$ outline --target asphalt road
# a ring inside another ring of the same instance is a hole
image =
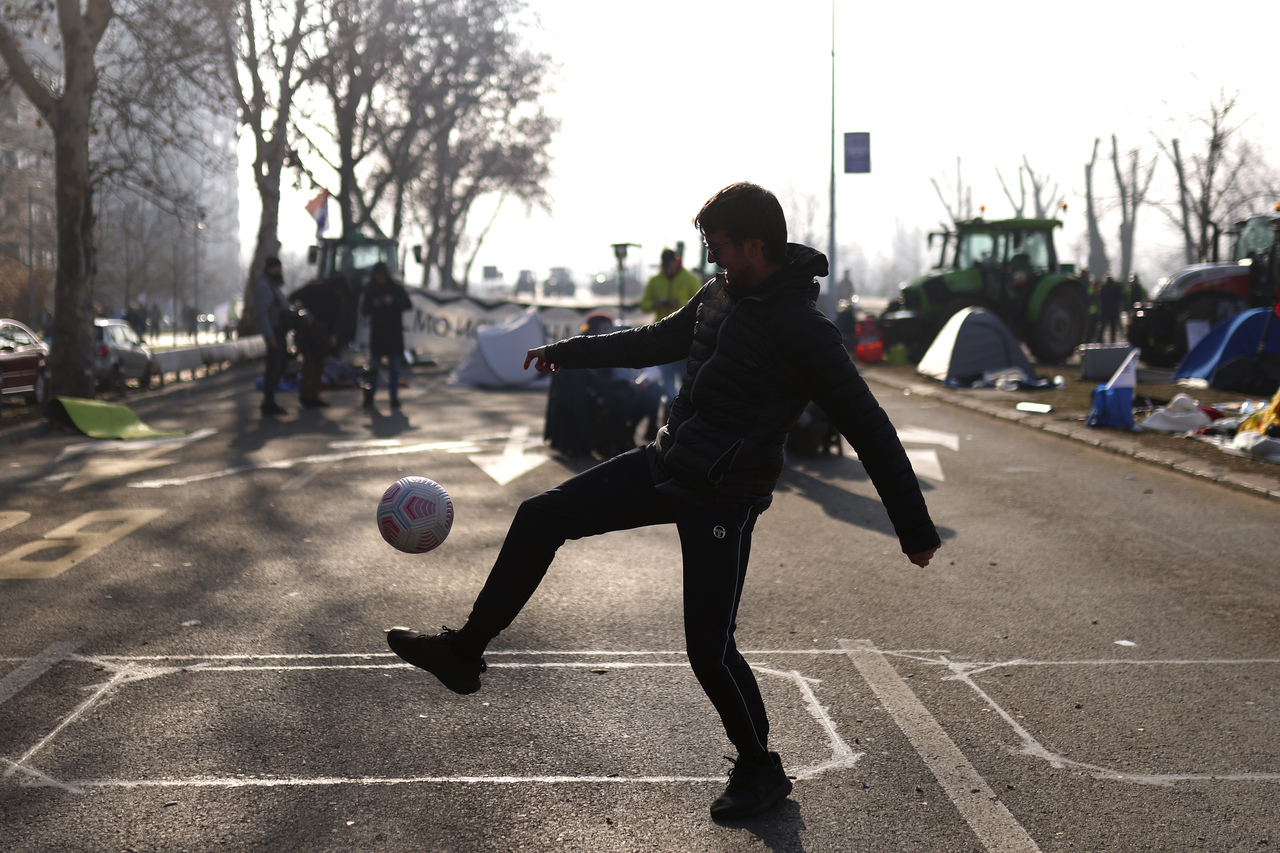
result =
[[[765,817],[732,825],[711,822],[706,808],[722,787],[732,750],[682,658],[678,546],[673,528],[632,531],[566,545],[532,603],[491,649],[482,691],[460,698],[386,652],[385,627],[461,625],[519,502],[574,471],[540,447],[543,392],[448,388],[441,374],[414,373],[402,413],[360,411],[356,391],[331,392],[332,408],[261,421],[249,371],[238,369],[129,404],[153,427],[185,430],[183,439],[128,446],[61,433],[0,447],[0,850],[861,851],[1264,850],[1280,843],[1280,609],[1278,508],[1269,501],[887,387],[879,392],[919,470],[945,546],[927,570],[907,563],[859,463],[849,456],[794,461],[757,528],[738,637],[757,671],[773,718],[772,744],[797,780],[792,797]],[[458,517],[448,541],[429,556],[400,555],[382,542],[372,519],[385,486],[407,473],[432,477],[450,489]]]

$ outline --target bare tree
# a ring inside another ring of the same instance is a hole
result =
[[[1093,175],[1097,160],[1097,153],[1101,138],[1095,138],[1091,159],[1085,166],[1086,190],[1086,211],[1089,246],[1089,261],[1088,268],[1091,275],[1095,280],[1103,278],[1110,269],[1105,243],[1100,232],[1093,188]]]
[[[260,269],[266,257],[279,255],[281,246],[278,236],[282,177],[287,165],[298,161],[291,144],[290,128],[297,95],[307,81],[301,55],[303,44],[314,32],[314,23],[307,20],[307,0],[204,0],[220,23],[219,47],[227,85],[242,127],[247,128],[254,141],[253,175],[262,210],[257,229],[253,258],[245,285],[244,305],[237,334],[244,335],[256,333],[252,303],[252,273]]]
[[[109,0],[56,0],[49,11],[42,2],[18,11],[6,6],[4,18],[0,19],[0,55],[13,79],[50,127],[54,137],[58,258],[55,283],[54,346],[51,358],[51,394],[92,397],[91,297],[94,271],[93,246],[93,191],[89,152],[93,103],[99,81],[94,55],[115,13]],[[61,39],[61,69],[44,68],[39,59],[23,50],[22,40],[35,39],[42,26],[47,26],[46,11],[56,12],[57,29]]]
[[[361,181],[379,145],[379,117],[389,96],[389,78],[404,62],[404,53],[410,41],[404,34],[409,5],[390,0],[326,0],[320,13],[319,38],[314,46],[305,46],[307,74],[324,97],[324,107],[301,112],[295,125],[309,143],[309,153],[322,159],[338,175],[339,187],[334,195],[344,234],[368,227],[378,236],[386,236],[386,230],[374,219],[372,207],[364,203]]]
[[[954,189],[948,181],[947,191],[954,192],[955,200],[953,204],[944,193],[936,178],[929,178],[951,221],[955,221],[972,218],[973,207],[971,189],[964,186],[961,173],[961,158],[957,157],[956,172],[956,179]]]
[[[452,0],[437,8],[436,38],[428,44],[433,56],[419,56],[431,62],[430,84],[413,90],[420,112],[431,119],[420,135],[417,176],[409,183],[425,230],[424,276],[436,275],[443,289],[456,289],[454,270],[459,251],[469,246],[473,257],[485,232],[477,239],[467,237],[467,219],[478,198],[491,194],[518,199],[528,208],[538,205],[549,208],[545,184],[550,175],[549,145],[560,123],[547,114],[540,101],[548,88],[550,63],[547,56],[522,49],[513,18],[522,5],[504,0]]]
[[[1209,103],[1206,114],[1192,117],[1192,122],[1205,130],[1201,147],[1186,152],[1177,138],[1156,140],[1173,163],[1178,181],[1178,204],[1160,206],[1183,235],[1186,263],[1202,263],[1214,259],[1219,235],[1236,221],[1251,213],[1277,190],[1277,181],[1256,148],[1238,133],[1245,121],[1235,121],[1233,114],[1237,107],[1238,95],[1221,93]]]
[[[0,14],[0,53],[8,74],[52,130],[56,203],[57,263],[54,293],[53,353],[51,357],[51,393],[90,397],[93,389],[91,327],[97,257],[95,242],[95,193],[107,181],[159,198],[180,199],[165,178],[165,151],[193,151],[193,141],[207,135],[190,121],[193,91],[207,91],[208,78],[200,75],[208,35],[190,6],[165,0],[43,0],[20,7],[5,6]],[[189,81],[186,89],[175,81]]]
[[[1141,173],[1139,165],[1139,151],[1136,147],[1129,152],[1128,177],[1126,181],[1121,163],[1116,136],[1112,133],[1112,162],[1119,198],[1122,219],[1119,232],[1120,240],[1120,279],[1127,282],[1132,271],[1134,238],[1138,210],[1145,201],[1155,169],[1156,159],[1152,159],[1145,169],[1145,174]]]
[[[52,139],[47,127],[21,93],[4,84],[4,78],[0,73],[0,315],[21,319],[33,328],[38,328],[41,309],[47,304],[49,279],[53,269],[53,254],[45,249],[55,245],[52,224]]]
[[[996,169],[997,175],[1007,199],[1010,203],[1015,218],[1022,218],[1024,214],[1026,203],[1026,191],[1023,168],[1020,166],[1018,170],[1019,186],[1020,193],[1018,201],[1015,201],[1011,193],[999,168]]]
[[[1063,199],[1056,182],[1051,190],[1047,190],[1050,179],[1047,175],[1038,175],[1031,166],[1026,155],[1023,155],[1023,168],[1032,186],[1035,218],[1048,218],[1056,212]]]

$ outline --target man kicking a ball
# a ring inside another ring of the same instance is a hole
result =
[[[786,436],[810,400],[819,404],[855,449],[889,514],[902,549],[912,563],[926,567],[941,544],[917,480],[895,430],[850,359],[837,327],[816,307],[817,277],[828,274],[827,258],[812,248],[788,243],[784,214],[774,194],[754,184],[736,183],[716,193],[695,217],[710,258],[723,270],[680,309],[654,324],[600,336],[579,336],[529,351],[524,365],[547,373],[563,368],[646,367],[688,358],[687,376],[654,442],[613,458],[521,504],[494,565],[464,627],[432,636],[397,628],[388,632],[389,647],[405,661],[428,671],[456,693],[478,691],[485,647],[514,620],[542,579],[564,541],[655,524],[675,523],[682,547],[684,619],[688,660],[738,752],[727,788],[710,806],[714,819],[739,819],[759,815],[787,796],[793,788],[777,753],[768,749],[769,720],[754,675],[735,645],[736,614],[743,589],[755,520],[769,505],[783,467]]]

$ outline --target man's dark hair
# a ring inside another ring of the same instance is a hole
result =
[[[674,250],[668,249],[664,249],[661,254],[660,258],[661,264],[665,265],[674,262],[677,256]]]
[[[773,193],[753,183],[739,182],[723,188],[707,201],[694,219],[695,226],[705,234],[709,231],[721,231],[736,243],[751,239],[759,239],[763,241],[765,259],[771,263],[780,263],[785,260],[787,240],[785,216],[780,204]]]

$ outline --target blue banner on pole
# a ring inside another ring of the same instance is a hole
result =
[[[867,173],[871,172],[870,159],[870,134],[863,132],[844,133],[844,173]]]

